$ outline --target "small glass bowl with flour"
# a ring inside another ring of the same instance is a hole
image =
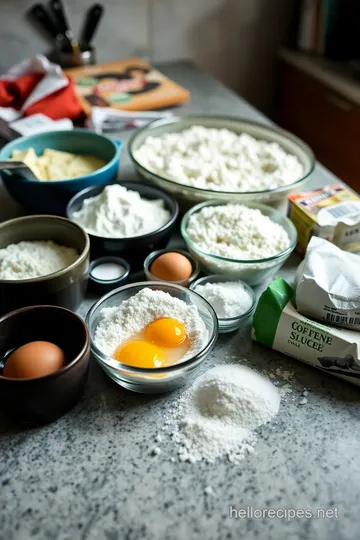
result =
[[[234,331],[238,329],[247,321],[254,311],[256,302],[256,298],[254,292],[248,284],[238,280],[230,280],[226,276],[216,275],[209,275],[197,280],[190,285],[190,289],[197,293],[210,303],[214,310],[217,316],[219,325],[219,333],[226,333]]]

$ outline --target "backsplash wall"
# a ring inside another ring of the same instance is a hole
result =
[[[287,29],[294,4],[293,0],[219,0],[104,0],[105,12],[95,39],[98,61],[103,62],[130,56],[140,56],[155,62],[191,58],[201,67],[241,94],[256,106],[265,111],[269,110],[272,97],[274,55]],[[47,52],[50,47],[48,39],[26,17],[26,11],[36,0],[0,0],[0,73],[4,71],[16,62],[40,52]],[[81,27],[84,12],[93,2],[88,0],[67,1],[70,23],[75,32]]]

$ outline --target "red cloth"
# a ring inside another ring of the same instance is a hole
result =
[[[43,74],[28,74],[19,78],[15,81],[0,80],[0,106],[5,107],[12,107],[20,111],[22,105],[28,96],[34,89],[43,76]]]
[[[83,109],[76,95],[73,82],[68,78],[69,84],[65,87],[33,103],[23,111],[24,116],[30,116],[37,113],[42,113],[54,120],[65,118],[69,118],[74,121],[79,120],[83,114]],[[43,74],[34,73],[25,75],[20,77],[15,81],[0,80],[0,106],[5,107],[12,107],[20,111],[25,100],[43,77]]]

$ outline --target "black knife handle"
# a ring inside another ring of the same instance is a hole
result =
[[[58,25],[62,32],[66,35],[68,35],[69,31],[69,27],[65,10],[64,6],[61,0],[50,0],[49,5],[58,23]]]
[[[55,24],[50,15],[45,8],[42,3],[36,3],[29,9],[28,13],[36,22],[40,24],[43,29],[47,31],[50,36],[56,39],[60,39],[62,37],[62,33],[58,26]]]
[[[94,4],[87,10],[82,30],[80,36],[80,43],[85,45],[89,45],[95,33],[99,23],[104,11],[104,7],[100,4]]]

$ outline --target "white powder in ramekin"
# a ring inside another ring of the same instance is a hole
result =
[[[100,315],[100,320],[95,332],[95,345],[105,354],[112,356],[118,346],[136,334],[140,332],[149,324],[155,320],[165,317],[173,318],[181,322],[184,326],[190,342],[190,346],[187,352],[181,360],[181,362],[191,357],[202,349],[208,340],[208,332],[196,306],[189,304],[162,291],[145,288],[123,302],[118,307],[102,308]]]
[[[228,281],[230,282],[209,282],[203,285],[200,284],[196,286],[194,290],[211,304],[219,318],[231,318],[239,316],[247,312],[251,307],[254,300],[242,282]]]

